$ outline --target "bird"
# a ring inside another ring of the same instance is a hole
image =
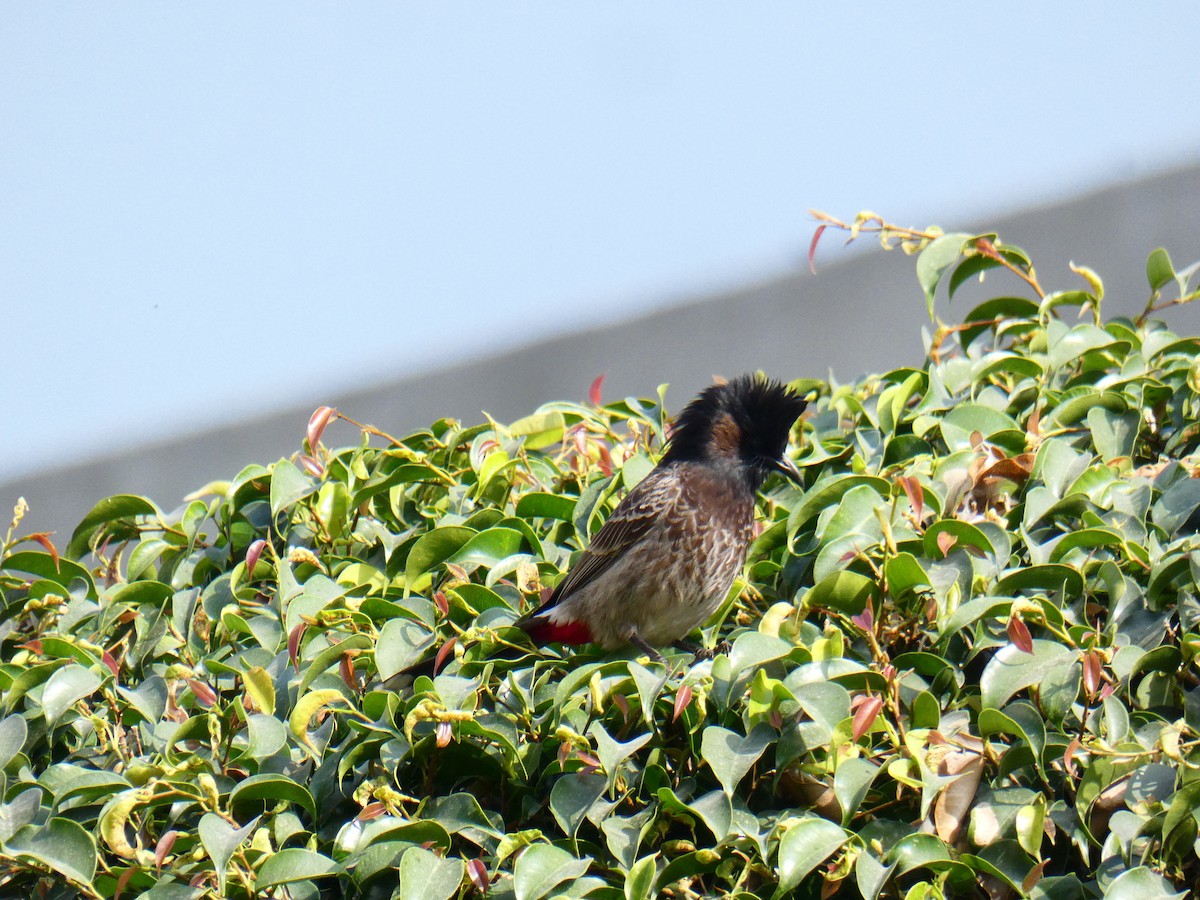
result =
[[[666,448],[657,466],[623,498],[582,554],[540,607],[513,622],[538,646],[554,642],[566,645],[596,644],[608,651],[630,644],[659,663],[665,660],[657,648],[671,645],[696,654],[696,660],[713,657],[713,652],[684,640],[685,635],[708,619],[722,603],[743,565],[752,536],[755,498],[768,476],[777,472],[800,484],[800,469],[785,455],[791,428],[808,403],[778,381],[757,375],[743,375],[706,388],[682,410],[674,422]]]

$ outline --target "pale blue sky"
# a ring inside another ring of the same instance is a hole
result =
[[[8,3],[0,11],[0,375],[7,413],[0,428],[0,477],[287,404],[591,323],[796,266],[812,233],[809,206],[848,216],[865,206],[917,225],[1009,210],[1200,156],[1200,68],[1194,63],[1200,4],[911,4],[907,5],[661,2],[591,4],[157,3]]]

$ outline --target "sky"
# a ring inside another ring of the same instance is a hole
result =
[[[313,387],[334,392],[500,350],[798,267],[812,235],[811,207],[846,217],[868,207],[897,222],[926,225],[1040,204],[1200,158],[1200,69],[1193,60],[1200,5],[1012,2],[997,6],[689,2],[646,3],[9,3],[0,8],[0,385],[7,412],[0,420],[0,479],[287,406]]]

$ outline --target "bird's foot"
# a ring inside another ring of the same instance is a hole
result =
[[[672,645],[676,648],[694,654],[693,664],[706,660],[712,660],[717,654],[726,655],[732,650],[732,646],[726,639],[719,642],[711,649],[686,640],[679,640]]]

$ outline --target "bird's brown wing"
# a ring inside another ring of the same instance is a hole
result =
[[[626,496],[606,521],[589,546],[539,611],[547,609],[561,602],[599,577],[661,522],[666,511],[678,498],[680,487],[676,474],[670,466],[655,469]]]

